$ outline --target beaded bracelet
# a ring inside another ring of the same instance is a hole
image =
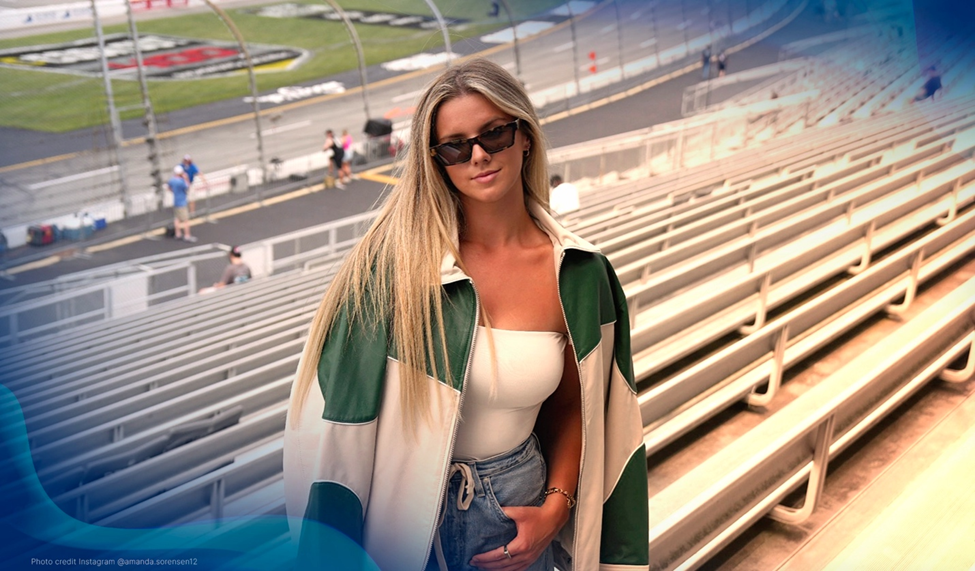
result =
[[[565,497],[568,504],[568,508],[571,509],[575,506],[576,500],[573,496],[566,491],[557,487],[553,487],[548,489],[544,492],[544,497],[547,498],[550,494],[557,493],[562,495]]]

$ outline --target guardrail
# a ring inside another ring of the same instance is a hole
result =
[[[800,81],[811,72],[814,62],[806,58],[800,58],[750,69],[720,77],[709,79],[685,88],[682,97],[681,114],[686,117],[711,110],[723,105],[709,101],[713,92],[724,87],[772,77],[775,82],[783,79],[774,76],[789,74],[793,81]],[[767,84],[762,84],[755,89],[767,89]],[[746,94],[738,94],[734,100],[740,100]],[[779,92],[779,96],[790,94],[792,92]]]
[[[221,251],[211,251],[193,255],[181,261],[175,261],[172,254],[142,259],[136,268],[150,268],[145,271],[135,271],[121,278],[52,294],[38,299],[13,303],[0,307],[0,348],[19,344],[24,341],[85,324],[137,313],[164,301],[195,296],[201,283],[200,274],[219,276],[227,255]],[[255,278],[305,268],[309,262],[325,259],[330,263],[338,261],[359,239],[377,215],[376,210],[360,214],[241,247],[244,259],[251,268]],[[105,275],[103,270],[95,270],[89,274],[75,277],[72,283],[83,283],[89,279],[95,280]],[[40,288],[46,290],[57,289],[55,284],[42,284]],[[30,295],[29,287],[15,295]]]
[[[48,280],[0,289],[0,309],[15,303],[64,292],[91,285],[105,280],[109,280],[183,263],[201,254],[217,252],[223,253],[225,250],[215,245],[202,245],[189,248],[102,266],[89,270],[64,275]]]

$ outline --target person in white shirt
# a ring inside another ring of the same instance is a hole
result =
[[[552,188],[550,196],[550,208],[559,215],[577,211],[580,207],[578,192],[575,186],[569,183],[565,183],[560,175],[553,175],[550,179],[550,184]]]

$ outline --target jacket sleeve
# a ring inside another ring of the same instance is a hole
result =
[[[290,422],[297,411],[289,409],[284,444],[284,478],[287,509],[293,538],[299,540],[299,557],[303,560],[321,561],[324,546],[334,544],[328,537],[335,529],[362,546],[364,520],[372,483],[376,441],[376,423],[386,367],[387,332],[383,326],[368,317],[351,322],[346,308],[338,316],[323,345],[318,365],[318,383],[312,384],[296,422]]]
[[[624,292],[612,267],[605,261],[616,315],[613,344],[614,361],[611,367],[606,402],[606,464],[607,468],[606,483],[608,494],[603,506],[600,558],[601,567],[605,569],[646,569],[649,564],[649,517],[647,467],[641,414],[639,408],[633,371],[629,316]]]

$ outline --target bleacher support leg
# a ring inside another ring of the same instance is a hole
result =
[[[943,381],[951,383],[963,383],[969,381],[975,372],[975,332],[969,334],[965,340],[969,345],[969,349],[967,357],[967,361],[965,367],[961,369],[954,369],[946,368],[940,373],[939,378]]]
[[[739,328],[739,332],[744,335],[750,335],[765,325],[767,314],[767,306],[768,294],[771,283],[771,272],[766,272],[760,285],[759,294],[759,305],[756,312],[755,320],[752,324],[744,325]]]
[[[768,405],[776,395],[781,383],[784,373],[785,366],[784,361],[785,350],[788,342],[788,334],[789,328],[787,323],[780,330],[775,338],[775,342],[767,390],[763,393],[759,393],[754,390],[746,397],[746,402],[749,406],[758,407],[764,407]]]
[[[83,522],[88,522],[88,498],[87,494],[82,494],[76,498],[76,509],[75,518]]]
[[[751,273],[755,271],[756,263],[758,255],[758,241],[753,241],[750,246],[748,252],[747,258],[748,268],[748,272]]]
[[[871,261],[872,251],[872,242],[875,230],[875,221],[871,221],[868,226],[864,238],[865,242],[864,249],[860,262],[848,269],[848,273],[852,275],[858,275],[868,268]]]
[[[772,519],[779,522],[794,525],[801,524],[811,516],[817,504],[824,486],[835,419],[835,415],[829,415],[819,426],[817,430],[813,459],[804,502],[801,508],[793,508],[782,505],[778,505],[769,512],[768,516]]]
[[[952,190],[949,196],[950,203],[948,211],[944,217],[940,217],[936,219],[937,226],[944,226],[952,222],[955,218],[957,214],[958,199],[958,195],[961,183],[961,178],[957,178],[952,186]]]
[[[211,491],[210,509],[211,515],[215,520],[223,519],[225,487],[224,479],[222,478],[214,482]]]
[[[908,278],[908,283],[903,301],[899,303],[891,303],[886,307],[886,311],[892,318],[901,320],[913,301],[917,291],[919,272],[922,262],[924,253],[922,248],[914,256],[911,269]]]

